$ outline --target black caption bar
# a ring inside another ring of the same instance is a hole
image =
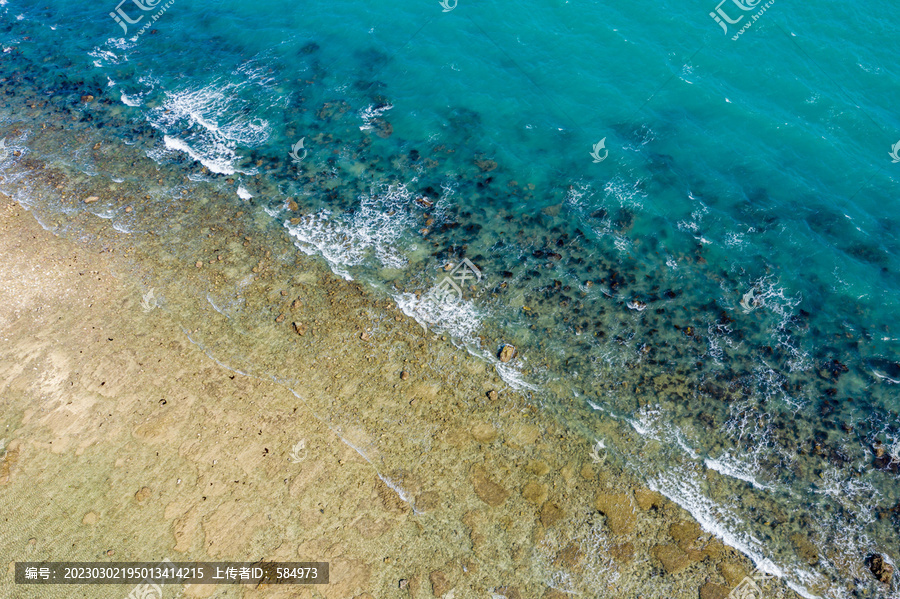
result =
[[[15,562],[15,584],[143,584],[153,586],[188,583],[193,584],[329,584],[329,562],[178,562]]]

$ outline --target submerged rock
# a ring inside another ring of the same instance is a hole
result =
[[[516,347],[512,345],[506,344],[501,349],[499,353],[499,358],[501,362],[506,363],[510,362],[517,355],[517,351]]]
[[[476,160],[475,163],[482,172],[488,172],[492,171],[496,169],[498,165],[496,161],[490,160]]]
[[[656,559],[660,561],[667,572],[671,574],[675,574],[688,566],[694,561],[689,553],[672,544],[667,544],[663,545],[656,545],[650,552]]]
[[[492,507],[497,507],[503,504],[506,500],[510,493],[500,485],[492,481],[488,478],[487,473],[482,467],[476,467],[473,472],[472,477],[472,482],[476,495],[485,503]]]
[[[632,532],[635,524],[635,518],[632,499],[624,493],[607,493],[597,495],[595,501],[595,508],[607,518],[607,525],[614,534],[626,534]]]
[[[435,597],[442,597],[454,587],[448,579],[447,575],[443,571],[437,570],[430,573],[429,577],[432,587],[432,591]]]
[[[706,582],[699,590],[699,595],[700,599],[726,599],[731,591],[730,588],[711,582]]]
[[[866,563],[874,576],[881,582],[889,585],[893,579],[894,567],[885,561],[882,555],[878,554],[873,554],[867,558]]]

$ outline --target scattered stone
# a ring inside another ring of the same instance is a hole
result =
[[[370,336],[367,332],[366,333],[365,331],[360,334],[360,339],[363,341],[369,341],[371,337]]]
[[[508,491],[498,484],[489,479],[486,472],[483,467],[478,466],[473,469],[472,482],[476,495],[485,503],[493,507],[497,507],[503,504],[509,495]]]
[[[554,503],[548,501],[543,506],[541,511],[540,520],[542,524],[545,528],[549,528],[563,518],[565,514],[561,507]]]
[[[286,316],[284,313],[281,313],[275,320],[276,323],[281,323],[285,320]]]
[[[578,565],[582,557],[582,553],[579,547],[575,543],[570,543],[561,551],[557,555],[554,561],[554,565],[561,568],[572,569]]]
[[[377,136],[384,139],[388,138],[393,132],[393,128],[391,124],[387,121],[383,119],[379,118],[374,118],[372,122]]]
[[[799,533],[794,533],[789,537],[796,550],[799,557],[805,560],[811,566],[815,564],[819,561],[818,551],[813,543],[803,535]]]
[[[516,587],[509,587],[503,586],[505,587],[500,587],[494,590],[497,594],[508,599],[521,599],[521,595]]]
[[[702,533],[699,524],[693,521],[683,521],[671,525],[669,529],[670,536],[675,540],[679,547],[685,550],[697,548],[699,538]]]
[[[195,264],[196,268],[202,268],[203,264],[203,262],[201,261],[197,261]]]
[[[482,172],[488,172],[492,171],[496,169],[498,165],[496,161],[490,160],[475,160],[475,164],[480,168]]]
[[[614,534],[627,534],[633,532],[635,518],[632,499],[626,493],[611,493],[609,494],[597,494],[595,501],[595,507],[607,518],[607,525]]]
[[[132,212],[133,208],[130,206],[128,206],[125,208],[125,212],[128,213]]]
[[[408,380],[410,375],[409,374],[408,372],[404,370],[404,371],[401,372],[400,376],[401,380]]]
[[[138,503],[142,503],[150,497],[152,492],[149,487],[143,486],[139,491],[135,493],[134,498]]]
[[[725,599],[729,596],[730,590],[729,588],[712,582],[707,582],[701,588],[700,586],[699,595],[700,599]]]
[[[629,562],[633,559],[634,553],[634,545],[629,542],[612,546],[610,549],[610,555],[616,560],[623,563]]]
[[[662,509],[665,499],[663,495],[657,492],[642,488],[635,491],[634,495],[636,502],[641,510],[646,511],[652,508]]]
[[[493,402],[498,400],[499,396],[497,391],[496,390],[492,390],[487,393],[487,395],[488,399]]]
[[[480,443],[490,443],[497,439],[498,433],[492,424],[488,423],[483,423],[473,426],[471,433],[474,439]]]
[[[690,565],[692,561],[687,552],[672,544],[657,545],[651,549],[650,553],[661,562],[666,571],[671,574],[675,574]]]
[[[291,303],[291,308],[292,310],[296,310],[302,307],[302,303],[300,299],[296,299]]]
[[[409,580],[407,579],[400,579],[398,583],[398,588],[401,589],[405,589],[407,588],[409,584]]]
[[[874,576],[881,582],[885,584],[890,585],[893,577],[894,567],[885,561],[882,555],[878,554],[873,554],[866,559],[866,563]]]
[[[541,505],[547,500],[548,494],[548,489],[547,485],[532,481],[527,483],[522,490],[522,497],[528,501],[536,505]]]
[[[526,466],[526,471],[536,476],[543,476],[549,473],[550,469],[549,465],[542,461],[538,460],[532,461]]]
[[[432,592],[435,597],[441,597],[451,590],[453,586],[442,571],[438,570],[431,572],[429,577],[432,587]]]
[[[303,336],[307,332],[308,328],[306,324],[294,322],[292,324],[293,329],[298,335]]]
[[[84,203],[88,204],[93,203],[99,201],[99,197],[95,196],[91,196],[84,199]]]
[[[397,514],[402,514],[408,510],[408,504],[400,498],[400,496],[383,481],[379,477],[375,481],[375,487],[376,493],[380,499],[385,509],[389,512]]]
[[[92,511],[84,515],[82,522],[83,524],[91,526],[95,524],[99,521],[99,515]]]
[[[514,345],[506,344],[501,348],[499,355],[500,362],[506,363],[510,361],[517,356],[517,350]]]
[[[742,565],[730,562],[722,562],[716,567],[725,580],[727,585],[731,588],[735,587],[749,574]]]
[[[13,441],[7,448],[1,459],[0,457],[0,485],[8,484],[11,478],[12,470],[18,460],[20,450],[18,441]]]
[[[511,439],[507,444],[514,449],[519,449],[523,447],[534,445],[537,440],[540,436],[540,430],[538,427],[521,423],[517,423],[510,427],[509,431]]]
[[[93,101],[95,99],[93,95],[88,94],[86,95],[82,95],[80,100],[84,103],[89,103]]]
[[[552,217],[557,217],[560,213],[562,207],[562,203],[561,203],[546,207],[542,211],[542,213]]]
[[[415,510],[418,512],[426,512],[436,510],[440,505],[440,497],[437,492],[427,491],[417,496],[415,500]]]

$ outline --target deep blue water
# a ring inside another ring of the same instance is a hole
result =
[[[509,385],[547,395],[547,408],[595,439],[652,485],[689,509],[702,524],[808,593],[844,596],[832,555],[849,556],[863,577],[869,553],[897,554],[900,444],[900,334],[896,320],[900,282],[898,163],[889,155],[900,137],[897,5],[887,2],[794,4],[726,1],[718,14],[739,21],[725,32],[713,17],[717,2],[543,2],[442,4],[344,1],[294,4],[224,0],[124,3],[41,1],[0,0],[0,76],[9,77],[27,60],[29,85],[51,105],[64,106],[75,87],[109,101],[109,124],[75,119],[70,136],[40,138],[38,111],[0,111],[0,134],[7,144],[91,175],[139,181],[148,175],[91,158],[85,133],[99,131],[142,148],[162,166],[178,166],[225,191],[234,203],[256,208],[271,228],[287,227],[301,251],[322,256],[336,273],[361,280],[392,295],[408,314],[494,362]],[[425,311],[418,296],[443,280],[442,268],[466,257],[484,276],[462,291],[463,302]],[[508,365],[496,363],[496,347],[477,339],[484,330],[515,344],[522,358]],[[799,530],[827,550],[815,565],[802,562],[790,537]],[[286,200],[296,201],[306,216],[292,224],[284,211]],[[104,213],[129,230],[134,216]],[[784,514],[775,527],[759,512]],[[135,22],[123,30],[110,14]]]

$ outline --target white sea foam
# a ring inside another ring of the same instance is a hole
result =
[[[234,161],[235,157],[234,153],[223,147],[224,152],[227,156],[230,152],[230,157],[225,157],[217,159],[211,159],[208,150],[205,154],[195,150],[183,140],[165,135],[164,142],[166,149],[173,151],[178,151],[186,153],[193,159],[199,162],[213,172],[221,174],[230,175],[236,172],[232,165]],[[148,153],[149,157],[154,158],[154,154]]]
[[[724,505],[719,504],[707,497],[703,491],[704,485],[703,476],[695,467],[678,467],[651,477],[648,481],[648,487],[652,490],[659,492],[688,511],[704,530],[750,557],[760,571],[784,578],[786,572],[768,557],[765,542],[748,532],[740,517]],[[816,597],[803,589],[798,589],[801,595],[811,599]]]
[[[360,111],[359,115],[364,124],[360,126],[360,130],[367,130],[373,128],[372,122],[377,118],[381,117],[384,113],[393,108],[393,104],[380,105],[376,107],[376,105],[372,104]]]
[[[164,132],[177,130],[189,132],[181,138],[165,135],[167,148],[182,151],[214,172],[222,174],[234,174],[237,170],[235,165],[238,159],[236,152],[237,146],[257,146],[265,143],[269,136],[269,122],[247,115],[252,111],[248,101],[243,99],[242,89],[251,82],[233,83],[218,80],[198,89],[189,88],[166,92],[162,105],[147,112],[148,121],[156,128]]]
[[[708,458],[704,460],[704,465],[709,468],[718,472],[723,475],[738,479],[749,483],[756,488],[762,490],[768,490],[774,488],[770,485],[766,485],[757,481],[753,472],[753,465],[745,463],[728,453],[726,453],[716,458]]]
[[[474,334],[480,329],[484,316],[471,300],[445,301],[428,301],[425,294],[419,297],[412,293],[405,292],[393,295],[393,298],[403,313],[413,318],[425,329],[433,327],[447,332],[454,337],[464,340],[474,340]]]
[[[408,492],[403,489],[396,483],[378,472],[378,476],[384,484],[397,494],[400,499],[412,507],[414,506]]]
[[[243,200],[248,200],[254,197],[246,188],[241,185],[240,184],[237,190],[237,195]],[[274,214],[271,215],[274,216]]]
[[[526,390],[537,391],[539,387],[527,381],[520,368],[511,364],[505,364],[496,360],[494,363],[497,371],[503,381],[507,383],[512,388],[519,391]]]
[[[136,107],[142,105],[142,100],[134,96],[128,96],[123,90],[121,93],[121,101],[126,105],[132,107]]]
[[[348,280],[352,279],[346,267],[361,265],[369,258],[374,258],[381,267],[400,269],[407,265],[407,259],[396,245],[403,234],[416,223],[406,210],[414,196],[405,185],[383,185],[379,189],[361,197],[359,207],[352,215],[336,215],[327,210],[303,217],[295,222],[286,221],[284,225],[293,237],[298,248],[310,255],[317,254],[324,257],[333,271]]]
[[[604,191],[607,197],[616,200],[621,207],[626,207],[636,209],[642,207],[647,194],[642,189],[643,180],[638,179],[633,181],[629,181],[617,175],[604,186]]]
[[[112,65],[117,65],[127,61],[127,57],[123,55],[120,56],[110,50],[100,48],[96,48],[87,54],[96,59],[93,63],[95,67],[100,68]],[[120,44],[108,44],[119,49],[124,49],[128,46],[124,43]]]
[[[844,473],[834,468],[830,468],[821,474],[818,482],[811,490],[814,494],[826,495],[836,502],[862,522],[871,523],[876,520],[876,514],[868,507],[877,502],[882,495],[871,483],[852,476],[848,473]]]

